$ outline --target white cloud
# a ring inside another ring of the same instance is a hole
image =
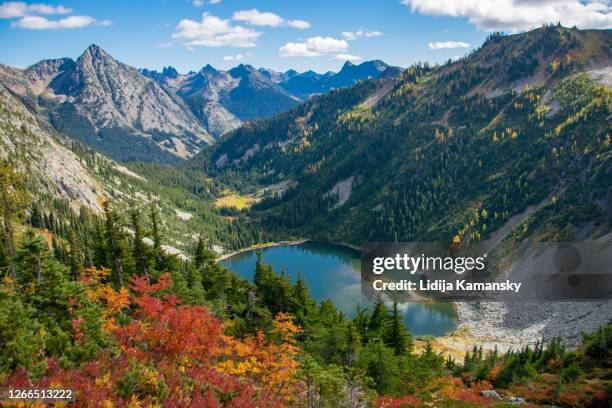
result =
[[[50,20],[44,17],[38,16],[25,16],[11,24],[12,27],[35,30],[56,29],[72,29],[85,27],[97,23],[94,18],[87,16],[71,16],[57,20]],[[105,20],[106,25],[108,25]]]
[[[349,54],[338,54],[331,58],[335,61],[359,61],[363,59],[362,57],[357,56]]]
[[[294,28],[301,29],[306,29],[311,27],[311,24],[307,21],[296,19],[295,20],[291,20],[287,21],[287,25]]]
[[[57,6],[53,6],[39,3],[37,4],[27,4],[24,2],[7,2],[0,4],[0,18],[6,19],[9,18],[15,18],[22,17],[33,14],[44,14],[48,15],[59,14],[67,14],[72,12],[73,10],[65,7],[61,5]]]
[[[207,12],[203,13],[201,22],[188,19],[182,19],[177,26],[171,38],[183,41],[185,45],[188,49],[198,46],[214,47],[229,46],[244,48],[255,47],[257,39],[262,33],[252,29],[241,26],[231,24],[230,20],[221,19]]]
[[[284,19],[278,15],[270,12],[261,12],[256,9],[252,9],[250,10],[245,10],[234,12],[232,18],[233,20],[244,21],[251,24],[259,26],[265,26],[276,27],[281,25],[284,23]]]
[[[566,26],[576,26],[582,28],[612,28],[612,3],[608,0],[545,0],[541,1],[531,0],[401,0],[401,2],[413,11],[428,15],[441,16],[463,17],[479,29],[488,30],[504,30],[515,31],[537,27],[545,23],[553,23],[560,22]]]
[[[41,15],[61,15],[73,13],[72,9],[59,5],[55,6],[41,3],[29,4],[14,1],[0,4],[0,18],[5,19],[17,19],[11,22],[11,27],[17,28],[37,30],[56,29],[69,29],[86,27],[94,24],[102,26],[108,26],[112,25],[112,21],[108,20],[101,20],[99,21],[92,17],[78,15],[61,18],[56,20],[52,20]]]
[[[429,49],[435,50],[442,49],[450,49],[465,48],[469,48],[470,44],[465,42],[455,41],[446,41],[442,42],[429,42],[428,45]]]
[[[250,53],[238,53],[240,54],[224,56],[223,59],[225,61],[239,61],[243,60],[248,57],[250,57],[253,55]]]
[[[202,7],[205,3],[205,1],[203,0],[192,0],[192,2],[191,2],[194,7]],[[208,3],[209,4],[218,4],[222,1],[220,0],[209,0]]]
[[[234,12],[232,18],[233,20],[246,22],[252,25],[273,27],[286,26],[299,29],[308,29],[311,25],[308,21],[296,19],[294,20],[286,20],[282,17],[272,12],[261,12],[255,8],[250,10],[243,10]]]
[[[344,38],[349,41],[361,38],[369,38],[378,37],[383,35],[383,33],[379,31],[369,31],[359,30],[354,32],[346,31],[341,33]]]
[[[318,36],[316,37],[312,37],[302,42],[290,42],[282,46],[279,50],[279,57],[314,57],[326,54],[345,52],[348,48],[348,44],[345,40],[337,39],[330,37],[324,37]]]

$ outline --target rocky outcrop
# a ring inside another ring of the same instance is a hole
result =
[[[242,121],[238,118],[224,106],[223,102],[231,90],[239,85],[240,80],[232,77],[227,72],[215,70],[212,66],[208,65],[198,72],[179,76],[172,80],[167,80],[167,85],[178,95],[183,98],[196,116],[204,125],[210,134],[217,137],[240,126]]]
[[[40,193],[47,193],[52,196],[68,199],[74,209],[84,206],[95,212],[101,211],[99,200],[102,189],[96,179],[75,155],[72,151],[64,147],[60,137],[46,124],[39,121],[22,103],[4,87],[0,84],[0,157],[7,158],[16,165],[18,170],[28,175],[28,181],[35,184],[34,190]]]
[[[457,303],[459,330],[463,329],[469,333],[469,337],[491,344],[497,344],[502,349],[517,348],[543,340],[548,341],[560,337],[568,347],[581,345],[583,332],[595,332],[601,324],[609,322],[612,315],[612,300],[572,301],[559,301],[517,300],[519,299],[495,302]],[[536,248],[530,248],[511,263],[497,279],[501,281],[508,279],[518,282],[529,281],[529,276],[541,266],[548,264],[547,251],[541,251]],[[598,238],[598,263],[609,265],[612,257],[612,232]],[[530,287],[523,290],[529,291]]]

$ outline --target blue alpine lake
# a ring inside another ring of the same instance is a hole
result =
[[[360,255],[358,251],[343,246],[309,241],[300,244],[275,246],[259,249],[265,262],[271,265],[276,273],[282,272],[294,282],[300,274],[308,286],[313,298],[318,301],[329,299],[344,313],[349,317],[353,317],[358,306],[365,308],[372,304],[361,292],[360,281]],[[409,302],[400,305],[406,326],[413,335],[427,335],[438,336],[447,334],[456,328],[457,324],[455,309],[451,303],[439,302]],[[257,250],[248,250],[234,255],[221,261],[227,268],[252,282],[257,258]]]

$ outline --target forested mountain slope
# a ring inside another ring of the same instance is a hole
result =
[[[293,186],[282,195],[271,195],[252,209],[251,216],[261,219],[268,228],[277,228],[298,235],[355,242],[453,239],[476,241],[486,238],[514,215],[522,213],[529,205],[542,204],[523,227],[529,235],[552,239],[601,235],[609,230],[612,199],[610,184],[612,165],[610,138],[611,93],[604,70],[595,75],[582,73],[611,65],[612,58],[612,33],[608,31],[570,29],[557,26],[547,26],[529,32],[506,36],[492,34],[483,46],[464,59],[437,68],[418,64],[407,69],[391,87],[388,81],[368,81],[315,98],[289,112],[267,120],[250,123],[228,135],[215,146],[192,159],[190,165],[246,190],[281,183]]]
[[[103,203],[108,200],[121,215],[119,222],[128,231],[133,231],[128,215],[135,209],[147,218],[153,209],[157,212],[160,232],[165,235],[166,249],[172,252],[188,253],[197,236],[201,235],[210,246],[221,245],[227,249],[246,246],[263,237],[256,225],[232,221],[219,217],[213,203],[213,198],[221,188],[213,181],[200,174],[185,172],[168,165],[142,163],[129,165],[129,169],[58,132],[51,126],[32,112],[9,90],[0,85],[0,158],[9,163],[23,176],[31,205],[26,209],[33,225],[48,230],[60,243],[68,239],[68,231],[78,231],[81,240],[91,240],[92,216],[103,214]],[[147,227],[146,237],[152,231]]]

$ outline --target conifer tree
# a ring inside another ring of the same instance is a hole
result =
[[[158,209],[153,202],[150,207],[150,212],[149,214],[151,226],[151,236],[153,243],[153,250],[156,262],[156,268],[159,272],[164,270],[164,265],[163,250],[161,246],[163,237],[160,230]]]
[[[393,349],[395,355],[403,355],[409,352],[411,345],[410,336],[402,321],[402,317],[399,311],[397,300],[394,299],[391,317],[391,322],[386,341]]]
[[[358,304],[355,317],[353,320],[357,332],[361,338],[363,343],[367,342],[368,326],[368,322],[369,318],[367,314],[367,309],[362,309]]]
[[[346,366],[353,367],[353,361],[356,359],[359,348],[360,350],[361,342],[359,333],[353,322],[349,321],[346,326]]]
[[[200,235],[197,242],[194,257],[194,264],[197,269],[201,268],[204,264],[206,260],[206,250],[204,240],[202,236]]]
[[[385,334],[389,320],[389,315],[388,310],[384,303],[382,297],[378,297],[378,298],[375,302],[374,307],[370,316],[368,324],[368,339],[372,340],[377,339],[383,340],[383,337]]]
[[[110,256],[108,252],[108,246],[106,242],[105,229],[104,224],[102,220],[96,219],[94,223],[92,234],[94,238],[92,251],[93,255],[92,257],[93,263],[97,266],[102,266],[112,268],[111,264],[109,262]]]
[[[137,210],[133,210],[130,214],[131,221],[134,232],[133,255],[136,262],[138,272],[146,277],[147,281],[150,282],[150,277],[148,269],[148,259],[147,248],[143,240],[145,234],[141,222],[141,213]]]
[[[124,288],[123,277],[123,271],[121,261],[121,254],[122,250],[120,241],[119,220],[117,215],[113,210],[109,201],[105,201],[103,205],[106,221],[106,240],[108,248],[108,253],[112,260],[113,271],[115,276],[116,284]]]
[[[38,287],[42,283],[43,265],[49,257],[49,249],[43,239],[31,229],[28,229],[21,243],[21,247],[17,253],[15,259],[20,267],[20,280],[25,284],[35,281]]]
[[[296,317],[297,323],[303,324],[314,306],[307,286],[300,272],[298,273],[298,277],[291,290],[291,294],[292,312]]]
[[[4,237],[7,255],[9,259],[9,272],[14,280],[17,279],[15,266],[11,261],[16,255],[15,235],[13,223],[13,218],[24,209],[27,199],[21,175],[17,174],[14,170],[13,166],[4,160],[0,164],[0,209],[3,221]]]
[[[84,259],[83,248],[79,239],[74,229],[70,229],[68,235],[68,240],[70,247],[69,258],[69,262],[71,271],[71,275],[75,281],[77,280],[83,268]]]
[[[188,269],[187,276],[187,281],[190,291],[190,303],[195,304],[204,304],[206,295],[203,285],[200,270],[195,267],[195,265],[190,265]]]

